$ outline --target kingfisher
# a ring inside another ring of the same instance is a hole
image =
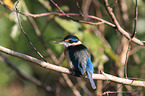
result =
[[[94,69],[93,70],[93,65],[91,61],[91,58],[90,53],[87,47],[85,47],[82,43],[78,38],[79,37],[72,35],[74,34],[70,34],[68,35],[61,41],[54,41],[55,43],[62,44],[66,47],[65,48],[64,52],[66,60],[71,69],[71,71],[72,75],[80,77],[82,76],[86,76],[88,77],[90,82],[93,89],[96,89],[96,86],[93,80],[92,76]]]

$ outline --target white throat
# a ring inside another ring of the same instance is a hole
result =
[[[66,47],[78,45],[82,44],[82,42],[80,41],[72,43],[65,43],[64,46]]]

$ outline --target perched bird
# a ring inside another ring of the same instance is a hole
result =
[[[83,76],[87,75],[88,79],[89,78],[91,85],[93,89],[96,89],[96,86],[92,78],[93,71],[94,71],[92,62],[91,62],[90,58],[90,54],[88,50],[82,43],[78,38],[78,37],[75,36],[71,34],[67,36],[62,40],[64,41],[55,41],[55,43],[62,44],[66,47],[64,51],[67,62],[69,64],[72,71],[71,71],[73,75],[77,76],[81,77],[79,76]]]

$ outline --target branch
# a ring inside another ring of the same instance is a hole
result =
[[[117,94],[117,93],[121,93],[122,94],[124,93],[124,94],[128,94],[128,93],[137,93],[136,91],[133,91],[131,92],[129,91],[127,92],[127,91],[122,91],[122,92],[119,92],[119,91],[107,91],[107,92],[105,92],[102,94],[102,96],[105,95],[106,96],[107,95],[107,96],[111,96],[111,94]],[[110,95],[109,94],[110,94]],[[116,95],[115,96],[116,96]],[[130,95],[129,96],[130,96]]]
[[[71,74],[69,70],[69,69],[59,66],[48,63],[45,62],[30,56],[14,51],[4,47],[0,46],[0,51],[13,56],[23,59],[27,61],[32,62],[45,68],[46,68],[59,72],[67,74]],[[102,73],[104,74],[93,74],[93,79],[103,80],[107,80],[119,83],[124,84],[135,86],[138,86],[145,87],[145,81],[129,80],[130,79],[121,78],[111,75],[107,74],[103,72]]]
[[[142,45],[144,45],[144,41],[137,40],[135,37],[136,33],[137,18],[138,13],[138,9],[137,0],[136,0],[135,13],[135,19],[134,30],[132,34],[133,35],[127,34],[129,33],[125,31],[119,24],[119,23],[116,18],[113,12],[113,9],[109,6],[108,1],[109,0],[104,0],[106,9],[107,9],[107,11],[109,14],[111,18],[115,24],[118,31],[122,34],[128,39],[129,39],[130,42],[128,48],[126,55],[125,68],[125,75],[127,79],[127,63],[129,54],[128,56],[130,48],[130,46],[131,41],[132,41],[137,44]]]
[[[139,39],[135,38],[136,37],[131,38],[130,34],[123,29],[120,25],[115,16],[113,12],[113,9],[109,6],[108,1],[109,0],[104,0],[106,9],[107,9],[107,13],[108,12],[116,27],[118,31],[128,39],[139,45],[144,45],[144,41],[140,41]]]
[[[134,26],[134,30],[131,37],[133,37],[131,38],[135,37],[136,33],[137,25],[138,11],[138,4],[137,0],[136,0],[135,11],[135,21]]]

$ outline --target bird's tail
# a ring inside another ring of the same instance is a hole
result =
[[[96,89],[96,86],[94,82],[92,76],[92,72],[91,74],[88,70],[87,72],[87,75],[90,81],[91,85],[93,89]]]

